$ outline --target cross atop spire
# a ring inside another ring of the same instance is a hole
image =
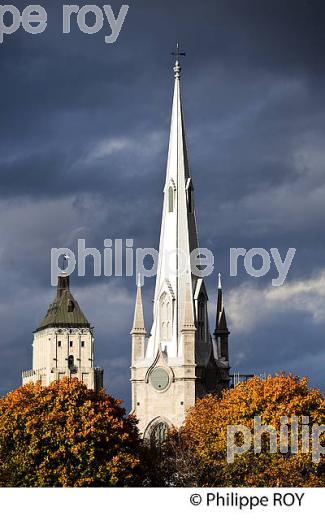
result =
[[[180,49],[179,43],[177,43],[176,46],[176,52],[174,52],[170,53],[174,56],[176,56],[176,61],[179,61],[179,57],[181,56],[185,56],[186,54],[185,52],[181,52]]]
[[[177,43],[176,46],[176,52],[172,52],[171,54],[176,57],[175,65],[173,71],[174,69],[175,74],[175,78],[180,78],[180,74],[181,68],[179,62],[180,55],[181,56],[185,56],[186,54],[185,52],[181,52],[180,49],[179,43]]]

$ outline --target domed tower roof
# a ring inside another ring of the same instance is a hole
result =
[[[70,291],[69,282],[69,275],[62,275],[58,277],[57,294],[55,300],[49,306],[47,313],[38,327],[35,332],[48,328],[54,327],[89,328],[90,324],[77,303]]]

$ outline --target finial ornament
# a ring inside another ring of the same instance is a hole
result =
[[[221,278],[221,273],[218,273],[218,289],[222,289]]]
[[[176,57],[175,65],[173,69],[175,73],[175,78],[180,78],[180,74],[181,68],[179,61],[180,56],[184,56],[187,54],[184,52],[182,52],[181,53],[179,44],[177,42],[176,48],[176,52],[172,52],[171,54]]]
[[[67,270],[68,264],[68,260],[69,262],[70,256],[68,254],[64,254],[63,257],[62,264],[62,268],[61,270],[64,275],[66,268]]]
[[[137,287],[141,287],[141,275],[142,274],[138,273],[137,278]]]

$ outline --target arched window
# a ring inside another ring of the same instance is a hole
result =
[[[73,355],[69,355],[68,358],[68,368],[71,374],[74,373],[76,373],[76,367],[74,363],[74,357]]]
[[[151,431],[150,438],[151,443],[152,443],[159,447],[165,441],[167,436],[168,430],[169,429],[167,423],[164,421],[159,421],[153,426]]]
[[[172,308],[170,296],[164,291],[160,299],[160,337],[161,341],[170,341],[172,337]]]
[[[206,341],[206,302],[205,298],[203,294],[202,293],[199,297],[198,304],[198,330],[199,340],[204,341]]]
[[[168,190],[168,210],[169,212],[173,212],[174,210],[174,190],[172,186],[170,186]]]

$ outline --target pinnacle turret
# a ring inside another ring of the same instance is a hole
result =
[[[221,332],[225,333],[229,333],[227,326],[226,316],[224,307],[223,298],[222,286],[221,279],[221,275],[219,272],[218,277],[218,282],[217,299],[216,322],[215,331],[215,335]]]
[[[137,285],[137,290],[135,307],[133,325],[131,332],[131,334],[146,334],[145,326],[144,321],[144,317],[142,299],[141,283],[140,276],[138,276]]]

